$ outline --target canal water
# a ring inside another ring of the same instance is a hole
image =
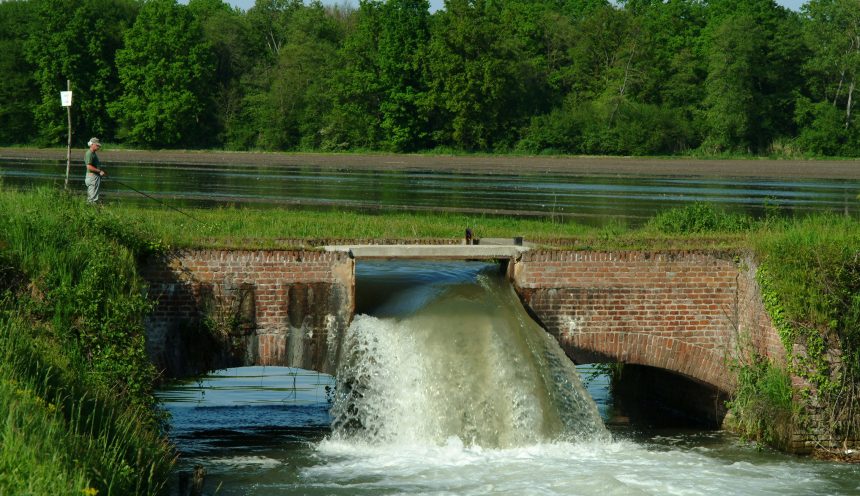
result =
[[[103,186],[105,202],[118,201],[154,205],[151,200],[133,191],[130,187],[159,198],[175,207],[191,206],[252,205],[257,207],[326,208],[367,210],[420,210],[493,213],[509,215],[573,218],[580,222],[600,225],[611,220],[635,225],[662,209],[697,202],[708,202],[722,205],[728,209],[760,216],[769,205],[790,212],[831,211],[854,214],[860,212],[860,202],[857,198],[860,182],[841,180],[782,180],[755,178],[728,178],[554,174],[530,173],[526,168],[518,175],[456,172],[333,169],[329,168],[286,166],[248,166],[241,164],[197,165],[142,164],[114,165]],[[65,175],[65,162],[0,160],[0,181],[7,186],[27,188],[47,184],[62,185]],[[83,174],[75,172],[70,179],[70,187],[84,194]]]
[[[616,423],[607,378],[592,366],[573,367],[554,341],[531,320],[494,266],[481,263],[362,263],[357,266],[357,315],[345,337],[345,348],[337,379],[314,372],[276,367],[252,367],[226,370],[173,386],[160,394],[172,417],[170,435],[181,454],[178,472],[188,472],[201,465],[206,471],[205,495],[663,495],[860,495],[859,466],[810,460],[758,449],[723,431],[671,430]]]

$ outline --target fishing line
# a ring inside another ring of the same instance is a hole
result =
[[[201,224],[205,225],[205,223],[191,215],[156,198],[133,187],[125,183],[114,178],[111,178],[111,180],[127,188],[164,206],[182,214],[195,221]]]

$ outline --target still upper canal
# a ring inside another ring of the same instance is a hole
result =
[[[102,153],[109,174],[103,188],[106,201],[152,202],[134,189],[176,206],[252,205],[266,207],[355,209],[365,211],[390,210],[418,211],[422,210],[568,218],[591,224],[602,224],[612,220],[635,225],[659,210],[696,202],[710,202],[760,217],[771,206],[794,212],[827,211],[851,214],[860,213],[860,179],[829,174],[779,174],[779,163],[758,175],[754,172],[717,174],[687,173],[684,160],[653,161],[670,164],[678,173],[653,173],[651,164],[637,173],[606,168],[587,173],[581,168],[534,168],[526,157],[522,159],[522,167],[459,167],[403,166],[379,158],[378,165],[368,156],[360,168],[350,165],[338,166],[336,154],[325,167],[308,160],[309,164],[244,164],[242,154],[226,154],[229,159],[211,163],[124,162],[110,165],[111,152]],[[6,187],[29,188],[41,185],[62,185],[65,177],[65,160],[0,156],[0,179]],[[73,156],[70,188],[84,192],[82,167]],[[690,171],[702,167],[702,161],[691,162]],[[749,161],[749,169],[761,167],[757,161]]]

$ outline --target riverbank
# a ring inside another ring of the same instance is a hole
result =
[[[143,318],[150,309],[136,265],[138,258],[152,248],[144,235],[99,216],[96,210],[69,196],[45,189],[25,194],[0,191],[0,413],[0,495],[89,495],[105,494],[140,495],[160,494],[173,463],[173,450],[161,431],[163,418],[153,394],[158,374],[146,356]]]
[[[624,157],[579,157],[389,154],[339,154],[211,151],[141,150],[111,149],[109,142],[99,153],[105,163],[159,163],[182,164],[241,164],[251,166],[306,166],[335,169],[378,170],[425,170],[459,172],[479,172],[489,174],[547,173],[577,175],[649,175],[664,176],[741,177],[847,179],[860,180],[860,160],[699,159],[683,157],[660,158]],[[66,149],[0,148],[0,160],[48,160],[66,162]],[[79,162],[84,150],[74,149],[71,154],[73,163]]]

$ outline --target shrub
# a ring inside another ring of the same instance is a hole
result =
[[[732,415],[731,423],[742,436],[760,443],[786,448],[790,440],[791,427],[793,415],[792,388],[790,375],[784,370],[776,367],[768,361],[758,356],[753,356],[749,363],[739,363],[734,366],[738,377],[738,385],[733,398],[727,405]]]
[[[727,212],[718,208],[711,204],[701,203],[696,203],[691,205],[661,212],[648,221],[647,227],[666,234],[698,234],[710,232],[737,232],[749,229],[754,223],[749,216]]]

